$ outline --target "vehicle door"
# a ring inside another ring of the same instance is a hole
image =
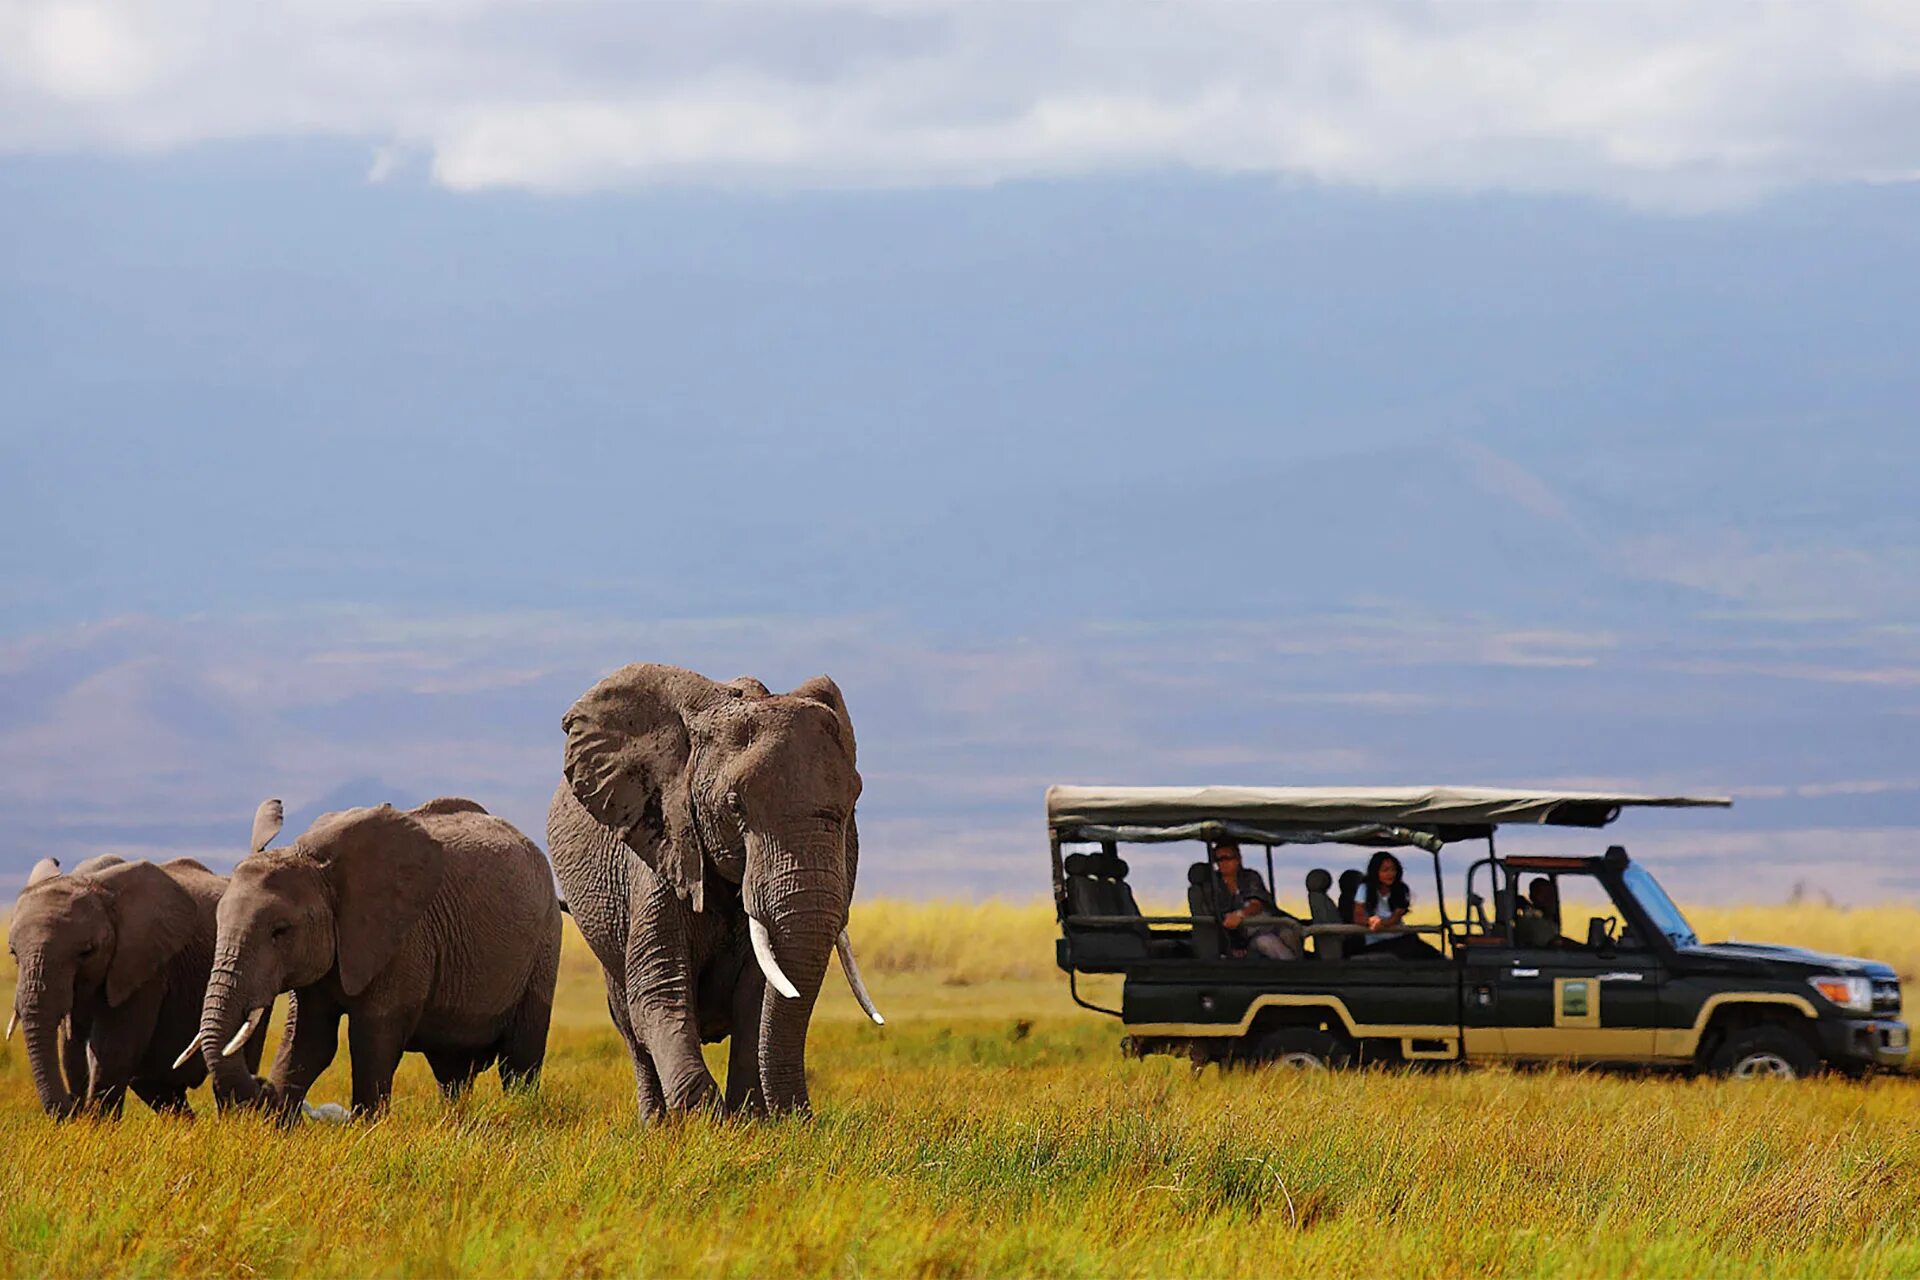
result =
[[[1501,944],[1469,948],[1463,977],[1469,1053],[1476,1056],[1575,1061],[1644,1061],[1652,1058],[1659,1015],[1659,967],[1649,951],[1621,942],[1622,913],[1598,878],[1585,872],[1556,869],[1545,876],[1522,872],[1513,878],[1513,914]],[[1549,906],[1547,912],[1530,911],[1522,906],[1529,890]],[[1532,886],[1533,879],[1546,879],[1550,889],[1544,895]]]

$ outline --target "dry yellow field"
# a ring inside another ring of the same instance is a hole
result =
[[[1073,1008],[1051,964],[1053,925],[1046,905],[866,903],[855,910],[863,966],[890,1025],[869,1026],[837,983],[817,1020],[810,1052],[817,1115],[811,1122],[635,1124],[629,1066],[607,1022],[596,969],[571,930],[547,1074],[537,1097],[504,1098],[491,1077],[458,1107],[442,1105],[422,1062],[408,1059],[390,1116],[378,1123],[277,1132],[249,1116],[163,1122],[133,1102],[123,1123],[54,1126],[38,1112],[17,1042],[0,1062],[0,1270],[9,1275],[93,1275],[1137,1274],[1906,1276],[1920,1273],[1920,1080],[1773,1085],[1566,1072],[1193,1073],[1182,1061],[1120,1059],[1115,1024]],[[1920,967],[1920,910],[1862,913],[1801,907],[1693,913],[1703,935],[1786,941],[1888,959],[1910,978]],[[344,1055],[313,1096],[345,1097]]]

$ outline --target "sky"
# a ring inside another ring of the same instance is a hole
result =
[[[237,858],[259,799],[282,796],[291,828],[340,805],[470,794],[539,838],[560,758],[560,713],[607,670],[646,659],[788,687],[825,670],[845,688],[862,744],[863,885],[873,893],[1038,896],[1047,890],[1042,794],[1047,783],[1487,783],[1731,794],[1730,813],[1628,816],[1612,833],[1693,900],[1779,900],[1800,884],[1853,905],[1920,895],[1920,432],[1920,20],[1908,5],[1166,5],[805,0],[777,4],[8,2],[0,19],[0,885],[45,855]],[[1534,833],[1535,848],[1585,849],[1593,834]]]

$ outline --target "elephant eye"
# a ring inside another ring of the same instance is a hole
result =
[[[736,815],[742,813],[742,804],[739,792],[730,789],[725,795],[725,803],[729,810]]]
[[[271,936],[275,938],[280,938],[287,934],[290,930],[290,923],[283,921],[273,925],[271,931]]]

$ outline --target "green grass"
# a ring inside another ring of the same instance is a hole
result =
[[[132,1103],[123,1123],[53,1126],[38,1112],[17,1041],[0,1061],[0,1270],[7,1274],[262,1275],[1080,1274],[1909,1275],[1920,1273],[1920,1080],[1737,1085],[1670,1078],[1485,1069],[1326,1075],[1193,1073],[1182,1061],[1120,1059],[1114,1023],[1074,1010],[1050,965],[1050,921],[1044,907],[862,904],[855,926],[870,984],[891,1023],[870,1027],[837,986],[817,1019],[809,1053],[817,1115],[811,1122],[635,1124],[630,1070],[605,1018],[596,970],[571,933],[548,1069],[538,1096],[504,1098],[491,1077],[462,1105],[442,1105],[421,1062],[407,1060],[391,1115],[380,1123],[278,1132],[247,1116],[164,1122]],[[1905,920],[1802,908],[1739,925],[1740,936],[1852,944],[1910,969],[1920,911]],[[344,1063],[316,1087],[315,1099],[344,1098]]]

